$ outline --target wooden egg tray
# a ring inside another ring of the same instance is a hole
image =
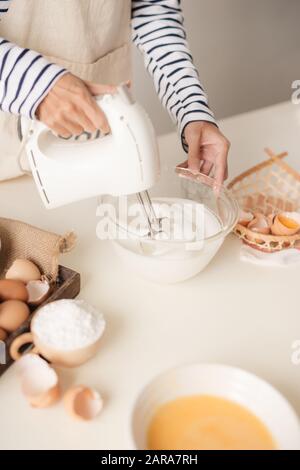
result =
[[[42,304],[39,307],[53,301],[61,299],[70,299],[74,298],[79,294],[80,290],[80,274],[68,268],[59,265],[58,276],[57,281],[55,285],[52,293],[46,301]],[[14,339],[18,336],[30,330],[30,323],[33,316],[37,309],[36,307],[31,310],[31,314],[28,318],[17,330],[10,334],[4,342],[5,346],[5,364],[0,364],[0,376],[8,369],[13,362],[13,360],[10,356],[9,352],[10,346]]]

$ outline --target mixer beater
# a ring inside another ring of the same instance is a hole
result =
[[[158,218],[156,215],[150,196],[147,190],[137,193],[137,198],[142,208],[149,230],[148,237],[155,238],[158,234],[163,232],[162,227],[162,218]]]

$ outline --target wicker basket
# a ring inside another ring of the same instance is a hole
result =
[[[285,211],[300,211],[300,174],[282,160],[288,154],[285,152],[275,156],[271,150],[265,149],[269,159],[251,168],[234,179],[228,186],[234,196],[238,202],[241,209],[245,211],[258,212],[267,216],[273,213],[277,213]],[[255,232],[240,224],[237,224],[233,232],[246,243],[254,248],[268,252],[272,252],[294,247],[300,248],[300,232],[292,236],[277,236],[270,234],[266,235]]]

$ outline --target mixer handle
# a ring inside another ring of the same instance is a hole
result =
[[[106,94],[104,95],[98,95],[94,96],[94,98],[99,107],[103,110],[110,125],[108,113],[104,111],[116,108],[117,100],[115,99],[115,95]],[[135,103],[135,99],[133,97],[127,84],[125,83],[117,86],[117,94],[119,99],[124,103],[128,105],[131,105]],[[34,133],[37,139],[41,133],[45,131],[51,131],[42,121],[36,120],[29,130],[29,137]],[[23,132],[23,123],[23,121],[21,124],[21,128]],[[65,140],[72,138],[64,138],[59,136],[59,138],[63,138]],[[102,137],[105,138],[105,136]]]
[[[119,116],[119,110],[123,105],[130,106],[135,104],[135,100],[127,84],[122,84],[117,87],[117,93],[112,95],[113,94],[98,95],[94,97],[98,106],[104,113],[108,121],[111,131],[113,131],[113,128],[117,129],[120,121],[113,118],[115,110]]]

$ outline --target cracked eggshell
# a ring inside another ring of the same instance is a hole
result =
[[[7,279],[18,280],[24,282],[25,284],[30,281],[35,280],[39,280],[41,277],[41,273],[38,267],[34,263],[29,260],[25,259],[16,259],[6,273],[5,278]]]
[[[83,420],[85,421],[94,419],[101,411],[103,407],[103,401],[99,393],[95,390],[91,388],[82,385],[81,385],[71,387],[65,394],[64,397],[64,403],[66,410],[70,416],[78,420]]]
[[[270,213],[267,217],[268,222],[270,227],[270,229],[273,224],[274,220],[276,216],[276,213]]]
[[[296,212],[284,212],[277,215],[276,216],[271,227],[272,234],[282,236],[291,236],[296,234],[300,229],[300,214]]]
[[[32,407],[41,408],[45,408],[50,406],[58,400],[60,396],[60,391],[57,373],[46,361],[36,354],[28,353],[23,356],[16,362],[21,381],[21,388],[23,393],[31,405]]]
[[[270,228],[268,219],[263,214],[256,213],[254,216],[253,220],[248,224],[248,228],[253,231],[259,233],[265,234],[269,234],[270,232]]]
[[[253,220],[254,217],[252,213],[246,211],[240,210],[239,214],[239,218],[238,222],[239,224],[244,226],[247,227],[249,223]]]
[[[45,280],[32,280],[27,283],[26,287],[28,294],[28,302],[30,305],[37,306],[39,305],[46,300],[49,296],[51,291],[49,283]]]

